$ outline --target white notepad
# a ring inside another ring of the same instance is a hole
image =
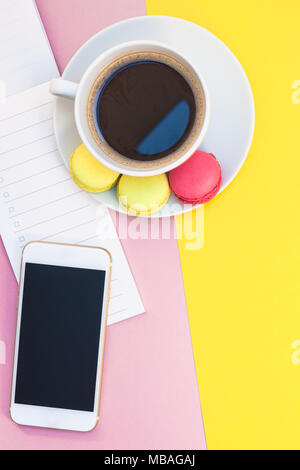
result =
[[[46,35],[34,0],[0,0],[0,102],[4,100],[4,95],[10,96],[50,80],[59,75],[58,69]]]
[[[143,313],[144,308],[112,220],[106,208],[93,201],[91,197],[75,184],[58,153],[56,142],[53,132],[53,98],[49,92],[49,84],[48,83],[8,98],[6,105],[0,106],[0,224],[2,237],[15,273],[18,279],[20,266],[21,250],[26,243],[32,240],[57,241],[106,247],[112,254],[113,264],[111,298],[109,310],[109,324]]]

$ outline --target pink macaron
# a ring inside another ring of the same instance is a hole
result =
[[[198,150],[192,156],[192,157],[180,166],[176,168],[169,173],[169,180],[171,188],[174,193],[181,202],[189,204],[202,204],[212,199],[218,192],[220,188],[222,180],[222,173],[220,165],[214,155]]]

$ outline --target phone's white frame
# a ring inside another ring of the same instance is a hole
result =
[[[30,242],[23,250],[22,262],[19,289],[20,287],[19,298],[14,363],[12,383],[11,404],[10,412],[12,420],[17,424],[21,425],[74,431],[87,432],[93,430],[99,422],[99,415],[103,358],[110,286],[112,257],[109,252],[103,248],[74,245],[38,242]],[[89,269],[94,269],[106,271],[103,305],[99,307],[99,315],[102,307],[102,316],[100,338],[98,356],[97,377],[95,395],[94,408],[93,412],[87,412],[18,404],[15,403],[15,394],[21,323],[25,267],[27,263],[32,263]]]

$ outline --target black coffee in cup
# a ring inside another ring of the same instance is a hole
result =
[[[193,86],[193,78],[188,70],[174,59],[159,53],[144,52],[124,57],[112,64],[98,77],[90,97],[88,108],[88,121],[94,137],[99,144],[105,145],[110,148],[111,157],[130,165],[142,164],[153,166],[159,161],[176,156],[178,159],[178,152],[183,151],[192,134],[198,132],[203,122],[204,112],[203,96],[200,87]]]

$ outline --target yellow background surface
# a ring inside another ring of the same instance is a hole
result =
[[[179,242],[206,435],[209,449],[268,448],[300,448],[300,365],[292,357],[292,343],[300,337],[300,304],[299,300],[300,232],[299,210],[300,198],[300,105],[292,103],[292,83],[300,78],[300,4],[298,0],[275,1],[267,0],[146,0],[148,13],[176,16],[191,20],[208,29],[226,43],[240,60],[248,76],[253,89],[256,108],[256,130],[253,144],[246,163],[233,183],[219,196],[205,207],[205,241],[203,249],[197,252],[185,250],[185,240]]]

